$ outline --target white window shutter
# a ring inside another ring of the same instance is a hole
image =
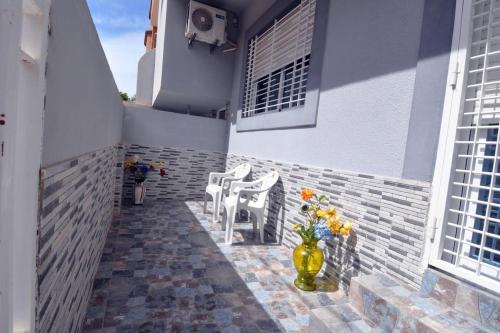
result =
[[[276,112],[297,107],[304,105],[309,71],[309,62],[314,28],[315,6],[315,0],[302,0],[300,4],[294,8],[281,18],[274,21],[271,27],[262,33],[250,39],[248,50],[242,116],[249,117],[258,113],[271,112]]]

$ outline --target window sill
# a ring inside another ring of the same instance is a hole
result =
[[[245,118],[241,118],[241,111],[238,112],[236,127],[237,132],[278,129],[300,127],[314,126],[316,123],[316,105],[309,107],[306,100],[306,105],[302,107],[280,112],[264,113]],[[309,94],[307,98],[310,98]]]

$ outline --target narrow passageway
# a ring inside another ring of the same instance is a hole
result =
[[[112,224],[95,281],[83,332],[295,332],[308,331],[310,309],[326,306],[345,301],[338,293],[315,292],[306,294],[298,291],[293,287],[294,271],[289,249],[272,244],[258,245],[250,223],[238,224],[233,246],[224,245],[224,236],[219,224],[212,224],[208,214],[203,214],[201,202],[168,201],[147,205],[143,207],[123,207],[120,219]]]
[[[84,327],[85,332],[303,332],[309,326],[309,309],[330,305],[344,300],[336,299],[337,293],[318,292],[306,294],[298,292],[293,286],[294,272],[289,249],[272,244],[260,245],[254,237],[251,223],[238,224],[239,231],[235,233],[235,243],[231,246],[223,244],[224,234],[220,229],[220,224],[212,224],[208,215],[203,214],[201,202],[168,201],[142,207],[124,207],[120,219],[112,224],[95,281]]]

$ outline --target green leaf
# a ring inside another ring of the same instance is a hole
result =
[[[320,195],[318,199],[318,200],[320,203],[324,202],[327,198],[325,195]]]

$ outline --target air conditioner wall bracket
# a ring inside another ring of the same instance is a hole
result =
[[[188,39],[188,48],[191,48],[195,39],[196,39],[197,34],[196,33],[192,33],[194,34]]]

